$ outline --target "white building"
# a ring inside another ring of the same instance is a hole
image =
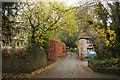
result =
[[[94,51],[94,47],[91,39],[91,35],[90,32],[86,32],[81,38],[80,36],[79,43],[79,57],[82,58],[83,57],[87,57],[89,51]]]
[[[7,44],[8,43],[2,42],[1,41],[2,44],[1,45],[2,47],[0,48],[12,48],[14,46],[16,48],[25,48],[23,47],[27,46],[27,42],[28,44],[26,36],[27,38],[27,36],[24,32],[24,30],[22,29],[20,29],[19,32],[17,32],[15,37],[11,37],[11,39],[12,41]]]

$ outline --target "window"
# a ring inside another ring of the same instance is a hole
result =
[[[85,39],[81,39],[81,42],[85,41],[83,40]]]
[[[22,41],[21,44],[22,45],[23,45]]]
[[[93,51],[93,48],[87,48],[87,52],[92,51]]]
[[[3,46],[6,46],[6,43],[3,43]]]
[[[92,43],[92,40],[88,39],[87,42],[88,43]]]
[[[3,42],[3,46],[7,46],[7,43]]]
[[[89,45],[89,47],[93,47],[93,45]]]
[[[17,46],[19,46],[19,42],[18,41]]]
[[[10,43],[10,46],[12,46],[12,43]]]

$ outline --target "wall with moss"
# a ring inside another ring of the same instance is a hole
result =
[[[3,57],[2,60],[2,72],[5,73],[28,73],[33,71],[46,65],[47,65],[47,61],[46,52],[41,49],[36,45],[32,45],[32,49],[30,53],[29,54],[19,58],[20,57],[9,57],[11,56],[7,57]]]

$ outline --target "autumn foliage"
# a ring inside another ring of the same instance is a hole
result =
[[[49,40],[49,49],[48,58],[49,60],[53,60],[58,58],[62,56],[64,54],[62,53],[66,51],[66,47],[64,43],[58,40],[50,39]]]
[[[22,48],[23,49],[14,49],[16,50],[10,49],[6,49],[6,48],[2,50],[2,55],[5,56],[16,56],[21,57],[25,55],[26,55],[27,52]]]

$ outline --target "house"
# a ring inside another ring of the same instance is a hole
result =
[[[9,43],[4,42],[6,41],[1,41],[1,48],[13,48],[11,47],[20,48],[25,48],[23,47],[27,46],[28,42],[27,41],[27,37],[26,39],[27,36],[24,32],[26,31],[23,29],[19,29],[19,31],[15,33],[17,35],[15,37],[11,37],[11,41],[9,41]]]
[[[87,32],[86,32],[83,36],[79,38],[79,56],[80,58],[87,57],[88,52],[90,51],[94,51],[95,50],[91,39],[92,37],[91,36],[91,32],[89,31]]]

